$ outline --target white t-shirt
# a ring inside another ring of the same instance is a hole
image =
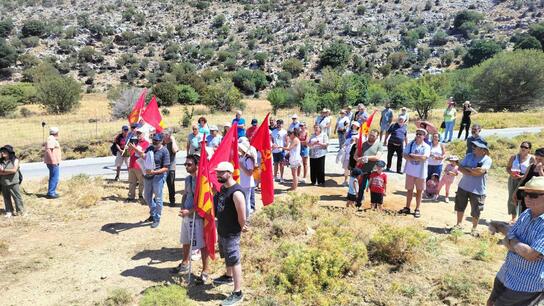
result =
[[[341,131],[342,129],[345,133],[346,132],[348,131],[350,127],[349,122],[350,122],[350,118],[348,116],[344,116],[340,118],[339,119],[337,123],[337,131]]]
[[[427,143],[423,142],[419,145],[414,140],[408,144],[405,148],[403,153],[408,154],[415,153],[413,154],[423,155],[427,157],[426,161],[421,161],[407,160],[405,166],[405,171],[406,175],[409,175],[418,178],[424,179],[427,177],[428,159],[430,155],[430,147]]]
[[[326,117],[322,119],[320,123],[318,123],[325,134],[329,135],[329,128],[327,127],[330,123],[331,121],[330,116],[326,116]]]
[[[437,146],[433,147],[431,147],[430,152],[430,156],[428,160],[428,165],[434,166],[439,165],[440,165],[444,162],[443,161],[442,159],[434,159],[433,156],[442,156],[444,153],[442,149],[442,145],[439,143]]]
[[[240,186],[245,187],[243,188],[256,187],[253,175],[246,175],[244,171],[240,169]],[[245,157],[240,157],[239,161],[241,165],[243,165],[245,169],[247,169],[251,171],[252,172],[255,166],[255,164],[252,160],[252,159]]]
[[[287,134],[287,131],[283,129],[274,129],[271,134],[271,137],[272,143],[277,145],[280,147],[284,147],[285,145],[285,138]],[[274,153],[278,153],[282,152],[282,148],[276,148],[271,151]]]

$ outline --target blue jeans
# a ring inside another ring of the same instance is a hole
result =
[[[346,133],[344,132],[338,132],[339,148],[341,149],[344,145],[345,141],[345,137]]]
[[[455,121],[450,121],[452,122],[445,122],[445,130],[443,138],[443,142],[452,142],[454,123],[455,125]]]
[[[246,218],[249,217],[251,210],[255,211],[255,187],[250,187],[246,188],[242,188],[244,189],[244,193],[246,204]]]
[[[431,178],[432,174],[436,173],[439,175],[439,179],[440,179],[443,165],[428,165],[428,172],[426,180],[428,180]]]
[[[161,214],[163,206],[163,189],[166,178],[166,173],[156,175],[151,178],[144,178],[144,198],[150,209],[150,214],[153,218],[154,222],[160,222]]]
[[[59,164],[47,164],[49,171],[48,191],[47,194],[49,196],[55,196],[57,195],[56,190],[57,187],[60,179],[60,168]]]

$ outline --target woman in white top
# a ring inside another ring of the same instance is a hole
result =
[[[296,127],[293,131],[288,131],[289,146],[283,147],[284,150],[289,151],[289,167],[290,167],[293,179],[292,182],[292,186],[289,190],[295,191],[298,186],[298,170],[301,165],[302,161],[301,153],[301,143],[298,137],[299,130]]]
[[[507,205],[508,209],[508,214],[510,214],[512,218],[510,222],[515,223],[518,212],[518,203],[514,201],[513,196],[514,193],[528,169],[531,164],[535,163],[535,158],[530,154],[532,146],[531,142],[525,141],[520,144],[520,150],[518,154],[511,156],[505,170],[509,173],[508,186],[508,191],[509,193]]]
[[[321,126],[317,123],[314,127],[314,134],[312,134],[308,142],[310,149],[310,168],[311,184],[313,185],[318,184],[323,186],[325,183],[325,158],[327,153],[328,141],[328,136],[322,130]]]
[[[443,161],[446,156],[446,149],[444,144],[440,142],[440,135],[437,133],[432,133],[432,141],[430,146],[431,148],[430,152],[430,156],[428,160],[428,169],[426,181],[430,179],[434,173],[438,174],[439,178],[442,172],[442,165]]]
[[[246,216],[249,216],[255,209],[255,190],[256,184],[253,176],[253,172],[255,168],[255,164],[256,156],[253,155],[253,151],[248,143],[244,142],[238,143],[238,148],[240,156],[239,160],[240,170],[240,185],[243,189],[246,202]]]

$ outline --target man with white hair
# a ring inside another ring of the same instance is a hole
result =
[[[294,129],[298,129],[300,125],[300,122],[298,120],[298,116],[297,114],[293,114],[291,117],[292,121],[287,131],[294,131]]]
[[[235,119],[232,120],[232,124],[237,123],[238,125],[237,127],[238,137],[245,137],[245,120],[246,119],[242,118],[242,111],[238,110],[236,113]]]
[[[341,110],[339,114],[339,116],[335,126],[335,130],[334,132],[338,134],[339,144],[339,148],[342,148],[344,144],[346,138],[346,134],[349,128],[350,124],[350,117],[348,117],[345,110]]]
[[[59,127],[51,127],[49,131],[49,136],[44,146],[44,162],[47,166],[49,171],[49,176],[47,198],[52,199],[60,197],[56,191],[60,178],[61,147],[58,141],[59,133]]]

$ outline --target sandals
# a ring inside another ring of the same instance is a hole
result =
[[[181,274],[186,273],[189,271],[189,265],[185,265],[181,263],[175,268],[172,268],[171,271],[173,273]]]
[[[397,212],[400,214],[410,214],[411,212],[409,208],[407,207],[405,207]]]
[[[416,218],[420,218],[421,216],[420,210],[418,209],[417,208],[414,212],[414,217]]]

